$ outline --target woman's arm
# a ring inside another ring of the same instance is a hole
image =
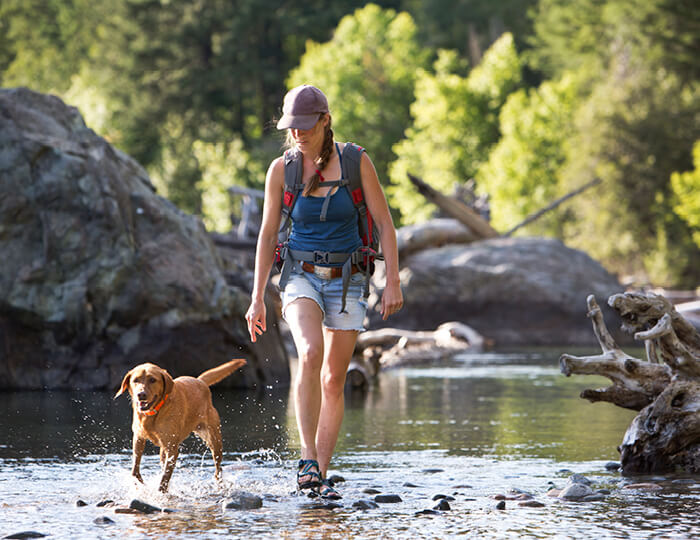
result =
[[[274,259],[281,218],[281,209],[284,187],[284,158],[277,158],[269,166],[266,177],[262,222],[257,241],[255,263],[254,280],[251,303],[245,317],[252,342],[256,341],[258,335],[266,331],[266,310],[264,300],[264,294]]]
[[[381,313],[384,320],[390,315],[400,310],[403,305],[403,298],[400,285],[398,253],[396,235],[391,215],[373,163],[367,154],[363,152],[361,162],[361,174],[363,193],[370,213],[379,232],[379,237],[386,268],[386,282],[381,301]]]

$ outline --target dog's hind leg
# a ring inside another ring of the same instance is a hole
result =
[[[196,433],[205,443],[212,453],[215,467],[215,480],[222,481],[222,470],[223,446],[220,426],[218,422],[216,424],[204,426],[202,429],[197,431]]]

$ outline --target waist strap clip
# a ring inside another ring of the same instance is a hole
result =
[[[326,251],[313,251],[313,265],[324,264],[330,264],[330,252]]]

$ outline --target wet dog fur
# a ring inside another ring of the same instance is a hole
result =
[[[159,490],[166,493],[178,456],[180,444],[193,432],[204,441],[212,453],[215,465],[215,479],[221,480],[222,442],[219,415],[212,403],[210,386],[223,379],[247,363],[242,359],[236,359],[206,371],[197,377],[183,376],[173,379],[166,370],[154,364],[146,363],[136,366],[125,375],[115,398],[128,391],[132,402],[133,460],[132,475],[141,482],[140,464],[147,440],[159,447],[162,472]]]

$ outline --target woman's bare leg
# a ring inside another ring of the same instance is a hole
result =
[[[325,477],[338,437],[344,414],[344,389],[347,370],[353,353],[358,332],[347,330],[334,330],[324,329],[325,353],[320,375],[321,385],[321,401],[315,445],[322,475]]]
[[[323,314],[317,303],[308,298],[298,298],[289,304],[285,310],[285,318],[289,326],[296,346],[298,357],[297,373],[294,383],[294,398],[296,418],[301,444],[301,459],[317,459],[316,437],[321,405],[321,368],[324,348],[322,324]]]

